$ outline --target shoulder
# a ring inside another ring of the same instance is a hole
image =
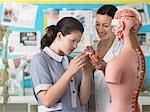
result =
[[[115,64],[113,60],[112,60],[108,62],[106,67],[106,71],[109,70],[111,70],[115,68],[114,66]]]
[[[116,59],[118,58],[113,58],[112,60],[107,63],[106,69],[106,73],[110,71],[111,71],[111,74],[115,72],[118,72],[120,69],[121,64],[120,66],[119,61],[119,60]]]
[[[38,63],[45,62],[45,58],[43,52],[41,52],[36,54],[35,54],[32,59],[31,62],[32,63]]]
[[[105,78],[106,82],[115,83],[120,83],[122,74],[122,69],[121,65],[120,65],[116,62],[114,61],[116,60],[112,60],[107,64],[106,68],[105,73],[106,71],[105,76]]]
[[[33,60],[37,60],[42,59],[42,53],[41,52],[36,54],[35,54],[32,59]]]

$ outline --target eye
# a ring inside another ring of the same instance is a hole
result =
[[[71,39],[69,39],[70,43],[75,43],[76,41],[77,40]]]
[[[79,41],[81,40],[77,41],[77,43],[81,42]]]
[[[100,24],[98,23],[96,23],[96,26],[100,26]]]
[[[104,25],[104,27],[110,27],[108,25]]]
[[[76,40],[72,40],[72,42],[76,42]]]

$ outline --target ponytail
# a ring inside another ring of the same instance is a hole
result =
[[[41,50],[44,49],[45,46],[48,46],[49,47],[55,39],[57,35],[58,30],[59,31],[57,27],[58,26],[52,25],[50,26],[48,26],[45,30],[46,33],[41,40],[40,44],[41,44],[40,50],[41,48]]]

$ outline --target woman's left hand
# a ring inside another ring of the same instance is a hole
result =
[[[107,64],[103,59],[99,59],[97,55],[98,54],[92,54],[94,55],[90,55],[89,57],[91,61],[90,62],[94,67],[95,69],[102,70],[104,73],[105,69],[105,68]]]
[[[94,68],[90,61],[91,61],[87,56],[87,61],[86,65],[83,66],[84,71],[87,73],[91,73],[94,69]]]

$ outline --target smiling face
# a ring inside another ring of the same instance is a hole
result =
[[[61,33],[61,38],[59,42],[59,47],[61,52],[63,52],[63,54],[68,55],[72,53],[77,47],[77,46],[81,39],[82,35],[83,34],[79,31],[76,31],[72,32],[72,33],[65,36],[64,37]]]
[[[105,15],[97,14],[96,17],[96,29],[100,39],[103,40],[110,38],[114,38],[114,35],[112,31],[111,20],[112,22],[112,17],[111,17],[107,15]]]

